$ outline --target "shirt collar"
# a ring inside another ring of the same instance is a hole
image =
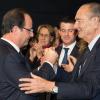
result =
[[[76,44],[76,41],[71,44],[67,46],[66,47],[63,43],[63,48],[69,48],[70,50],[73,49]]]
[[[100,37],[100,34],[98,35],[90,42],[88,46],[90,51],[91,51],[93,47],[97,41]]]

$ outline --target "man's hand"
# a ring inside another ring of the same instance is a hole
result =
[[[58,55],[54,48],[46,48],[44,51],[44,55],[42,59],[43,59],[42,62],[42,63],[46,61],[51,63],[54,64],[56,63],[58,56]]]
[[[36,51],[32,46],[29,51],[30,55],[29,57],[30,61],[32,61],[33,63],[35,56],[36,58]]]
[[[51,92],[55,84],[55,82],[51,82],[44,79],[38,76],[31,74],[31,77],[33,78],[22,78],[18,80],[22,83],[20,85],[19,83],[20,90],[25,91],[26,94],[39,93],[47,92]]]
[[[71,56],[68,57],[68,62],[70,63],[66,64],[62,64],[62,68],[63,67],[65,71],[70,72],[72,72],[74,68],[74,64],[75,65],[77,60],[76,59],[75,57]]]

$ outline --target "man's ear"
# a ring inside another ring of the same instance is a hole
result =
[[[91,19],[96,23],[100,22],[100,17],[98,16],[96,16]]]
[[[12,30],[10,31],[13,32],[15,32],[13,33],[20,31],[20,28],[17,26],[13,26]]]
[[[96,16],[92,18],[92,21],[95,28],[97,28],[100,23],[100,18],[97,16]],[[94,24],[95,22],[95,26]]]

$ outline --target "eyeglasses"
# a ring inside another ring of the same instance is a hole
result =
[[[24,27],[22,28],[30,32],[33,32],[33,29],[32,28],[30,29]]]

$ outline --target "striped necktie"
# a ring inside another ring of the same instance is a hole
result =
[[[64,55],[62,62],[62,64],[68,64],[67,56],[68,50],[70,48],[63,48],[65,52]]]

